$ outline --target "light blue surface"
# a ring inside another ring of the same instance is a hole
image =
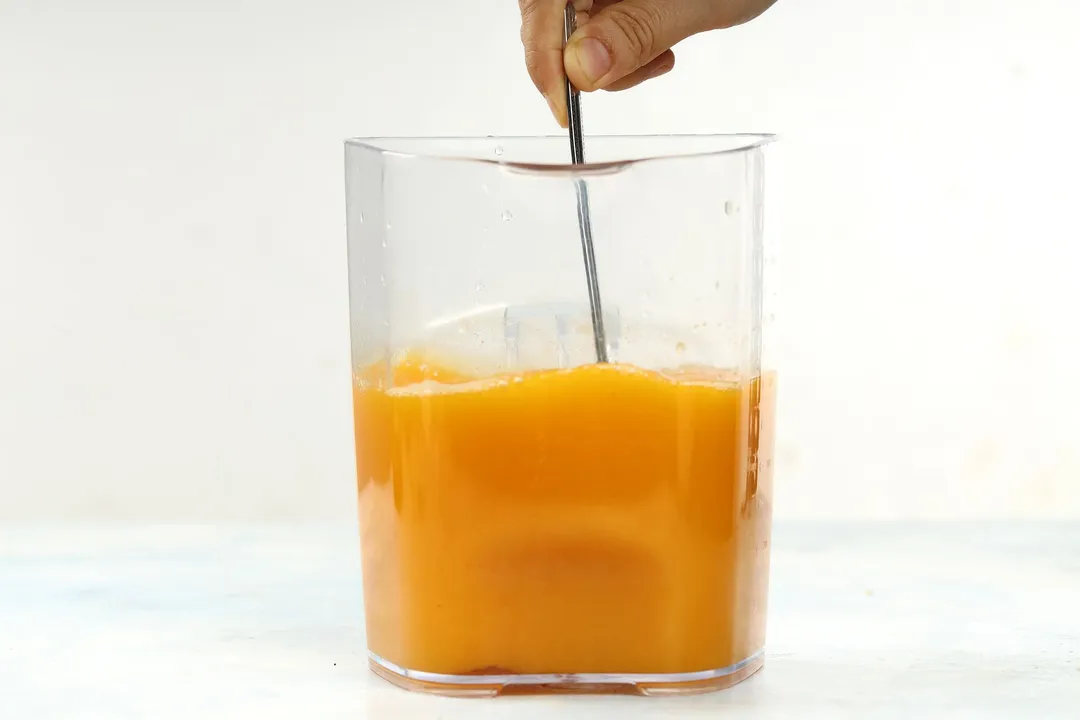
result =
[[[713,718],[1080,718],[1080,524],[783,526],[776,533],[766,669],[730,692],[686,698],[570,697],[454,700],[407,694],[368,673],[364,643],[357,534],[353,527],[0,527],[0,718],[186,718],[380,718],[619,718],[671,716]]]

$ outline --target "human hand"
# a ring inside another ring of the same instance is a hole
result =
[[[675,57],[671,48],[686,37],[710,30],[730,27],[749,21],[767,10],[777,0],[572,0],[578,14],[578,29],[563,49],[565,0],[518,0],[522,18],[521,36],[530,77],[547,100],[553,114],[563,128],[567,123],[564,76],[583,93],[598,90],[624,90],[666,73],[674,67]]]

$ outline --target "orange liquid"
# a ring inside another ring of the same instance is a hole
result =
[[[743,382],[728,380],[723,372],[699,369],[662,374],[621,366],[585,366],[566,371],[540,371],[479,381],[407,360],[393,368],[392,391],[370,381],[386,368],[372,368],[358,375],[354,393],[367,633],[370,651],[401,667],[435,673],[684,673],[724,668],[750,657],[763,647],[768,569],[775,378],[770,375]]]

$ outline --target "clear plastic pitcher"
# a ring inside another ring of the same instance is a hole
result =
[[[699,692],[727,687],[753,674],[763,663],[769,554],[776,379],[767,346],[771,316],[762,228],[764,136],[589,137],[587,166],[568,166],[567,138],[401,139],[353,140],[346,143],[349,273],[356,443],[367,642],[374,671],[409,689],[473,696],[515,691]],[[575,185],[587,183],[609,363],[598,364],[578,224]]]

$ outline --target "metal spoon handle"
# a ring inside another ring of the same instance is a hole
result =
[[[576,178],[575,182],[578,222],[586,277],[597,362],[608,363],[608,353],[593,242],[588,190],[587,184],[583,178]],[[573,165],[585,163],[580,100],[580,93],[567,78],[566,92],[571,159]],[[564,46],[576,29],[576,12],[572,2],[567,2],[564,14]]]

